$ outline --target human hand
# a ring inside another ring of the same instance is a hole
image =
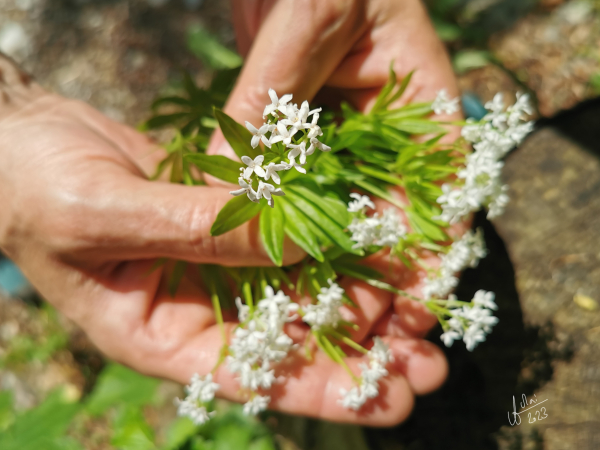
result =
[[[230,198],[227,188],[182,186],[146,180],[162,155],[148,139],[131,128],[112,121],[87,105],[47,93],[7,60],[0,58],[0,158],[0,194],[3,210],[0,220],[0,248],[15,261],[44,297],[83,328],[95,344],[109,356],[147,374],[187,382],[193,372],[208,373],[216,363],[223,344],[210,301],[192,273],[183,279],[175,298],[169,295],[167,285],[168,272],[164,267],[151,271],[158,257],[227,265],[265,265],[271,262],[260,245],[254,222],[243,226],[221,237],[209,237],[209,230],[217,212]],[[440,384],[445,374],[445,363],[439,351],[427,342],[393,338],[388,341],[397,358],[382,386],[382,394],[369,409],[359,412],[349,411],[338,404],[340,387],[350,388],[352,381],[340,366],[319,353],[310,363],[297,353],[286,365],[292,376],[272,391],[271,407],[288,412],[372,425],[391,425],[406,418],[412,406],[414,393],[427,392]],[[342,285],[361,309],[345,309],[344,314],[362,327],[354,338],[364,337],[392,300],[389,295],[359,282],[345,281]],[[219,395],[241,401],[238,383],[224,366],[214,376],[221,387]],[[285,249],[287,264],[297,260],[303,255],[293,247]],[[306,329],[291,326],[290,335],[301,338]],[[361,358],[349,358],[348,364],[355,369]],[[235,321],[226,322],[226,331],[233,329]]]

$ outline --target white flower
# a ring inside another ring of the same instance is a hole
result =
[[[462,335],[462,334],[455,330],[450,329],[446,331],[439,336],[442,341],[446,346],[447,347],[451,347],[454,341],[457,340],[461,339]]]
[[[254,202],[257,202],[258,200],[257,192],[254,191],[252,187],[243,177],[239,177],[238,182],[241,188],[241,189],[234,191],[230,191],[230,195],[238,196],[246,193],[249,199]]]
[[[497,310],[497,306],[494,300],[495,296],[494,292],[491,292],[483,290],[478,290],[475,294],[473,300],[474,305],[493,310]]]
[[[293,149],[288,153],[288,157],[291,165],[295,163],[295,159],[299,156],[299,160],[302,165],[306,163],[306,157],[314,152],[314,147],[311,145],[307,151],[306,146],[306,140],[297,145],[291,144],[287,146]]]
[[[443,271],[436,277],[432,278],[427,278],[423,281],[424,285],[422,293],[426,300],[433,297],[440,298],[446,297],[458,284],[458,279],[450,273]]]
[[[357,193],[350,193],[350,197],[356,200],[349,202],[347,210],[352,213],[360,212],[364,212],[364,209],[367,207],[374,209],[375,205],[369,197],[365,195],[361,195]]]
[[[378,235],[376,241],[376,245],[392,247],[398,244],[399,240],[405,236],[407,232],[407,228],[399,221],[401,220],[399,214],[392,208],[387,208],[379,220],[379,226]]]
[[[304,128],[304,125],[308,118],[309,110],[309,105],[307,101],[304,101],[299,109],[298,109],[296,105],[289,105],[282,111],[286,115],[286,119],[281,120],[280,122],[287,126],[292,126],[294,130],[294,134],[301,129]]]
[[[265,176],[265,172],[261,165],[264,160],[264,155],[259,155],[253,160],[247,156],[242,156],[242,160],[248,167],[244,169],[244,178],[249,179],[254,171],[258,176],[263,177]]]
[[[256,199],[266,198],[269,206],[272,207],[274,206],[274,200],[271,195],[278,196],[284,196],[285,194],[280,188],[276,188],[272,185],[268,183],[262,182],[264,181],[259,181],[259,185],[256,192]]]
[[[199,376],[197,373],[192,376],[190,384],[185,389],[187,394],[187,398],[200,401],[201,402],[208,402],[214,399],[214,395],[220,386],[212,381],[212,375],[210,373],[203,377]]]
[[[250,311],[250,309],[248,305],[242,303],[240,297],[235,298],[235,303],[238,310],[238,318],[241,323],[245,322],[249,317]]]
[[[432,109],[437,115],[444,113],[451,114],[460,110],[459,102],[459,98],[450,99],[445,88],[437,92],[437,96],[432,104]]]
[[[183,400],[175,399],[175,403],[177,407],[177,415],[181,417],[186,417],[190,419],[195,425],[199,425],[203,424],[216,414],[216,412],[208,412],[205,406],[199,405],[197,401],[188,400],[188,399]]]
[[[287,164],[277,164],[270,162],[265,168],[265,174],[264,179],[267,180],[272,179],[276,184],[280,184],[281,179],[277,171],[287,170]]]
[[[314,138],[310,138],[310,143],[315,147],[321,150],[322,151],[327,152],[331,150],[331,147],[330,147],[319,141],[316,138],[312,137]]]
[[[306,169],[300,164],[295,161],[295,159],[291,159],[290,162],[290,164],[286,165],[286,170],[288,170],[292,168],[294,168],[299,172],[303,174],[306,174]]]
[[[310,325],[315,330],[320,328],[329,326],[335,328],[342,319],[339,309],[342,305],[344,290],[337,284],[332,282],[332,280],[328,280],[330,287],[321,287],[320,292],[317,296],[318,303],[308,305],[303,308],[304,314],[302,320]]]
[[[366,248],[372,245],[374,245],[378,238],[380,222],[376,216],[374,217],[369,217],[362,219],[355,217],[348,226],[348,230],[352,233],[350,239],[355,242],[352,248]]]
[[[449,272],[454,273],[459,272],[468,267],[475,268],[478,264],[479,260],[487,255],[487,251],[484,240],[481,228],[478,228],[474,234],[470,229],[462,237],[451,245],[447,254],[439,254],[442,261],[441,266]]]
[[[292,94],[286,94],[281,97],[281,99],[278,98],[276,93],[273,89],[269,89],[268,94],[270,98],[272,103],[266,106],[263,113],[263,117],[267,116],[278,110],[284,109],[292,98]]]
[[[261,140],[266,146],[270,148],[271,144],[267,138],[266,139],[265,133],[273,131],[274,126],[269,124],[264,124],[258,129],[247,121],[245,123],[246,127],[253,135],[251,142],[252,147],[256,148]]]
[[[373,346],[367,355],[371,361],[375,361],[379,363],[385,367],[389,362],[393,362],[394,358],[390,349],[378,336],[373,338],[374,342]]]
[[[293,136],[299,131],[294,127],[292,127],[288,130],[287,126],[285,125],[283,121],[279,121],[276,128],[270,138],[270,143],[273,144],[279,142],[283,142],[286,146],[290,146]]]
[[[248,402],[244,404],[243,412],[248,415],[256,415],[261,412],[267,409],[267,407],[270,401],[270,396],[266,396],[254,395]]]
[[[304,129],[310,130],[307,135],[309,139],[315,138],[322,135],[323,134],[321,129],[317,124],[317,123],[319,119],[319,113],[315,112],[312,119],[311,123],[305,123],[304,125]]]
[[[280,289],[276,294],[271,286],[266,286],[265,291],[266,297],[258,302],[257,307],[268,322],[270,331],[279,333],[285,323],[295,320],[296,316],[293,314],[298,310],[299,305],[291,301],[290,297],[286,295]]]
[[[338,402],[347,409],[351,409],[356,411],[360,409],[368,399],[376,398],[379,394],[379,380],[383,377],[389,375],[386,367],[387,363],[395,361],[388,346],[375,336],[373,348],[367,353],[369,364],[361,363],[359,367],[361,371],[360,385],[354,387],[348,391],[341,389],[339,393],[343,396]]]
[[[463,341],[464,341],[468,350],[471,351],[480,343],[485,341],[486,335],[484,331],[480,328],[476,326],[470,326],[465,332],[463,337]]]
[[[363,390],[356,386],[347,391],[341,387],[340,394],[342,398],[339,402],[343,407],[357,411],[362,407],[365,402],[366,402],[367,398]]]

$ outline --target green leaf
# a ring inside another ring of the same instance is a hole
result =
[[[216,37],[211,34],[201,26],[196,25],[188,28],[187,45],[189,50],[202,60],[206,64],[215,69],[232,69],[241,66],[243,61],[239,55],[226,47],[219,42]]]
[[[384,86],[381,90],[371,111],[374,113],[384,108],[387,102],[389,96],[397,83],[397,79],[395,71],[393,69],[393,61],[390,63],[388,80]]]
[[[231,160],[231,159],[221,155],[209,155],[197,153],[185,155],[186,160],[194,164],[202,171],[222,180],[226,181],[233,184],[238,184],[238,179],[240,175],[240,168],[244,167],[241,163]]]
[[[444,133],[447,131],[436,123],[429,120],[421,119],[405,119],[407,120],[395,121],[393,125],[396,129],[412,134],[421,134],[440,133]]]
[[[218,236],[236,228],[256,216],[262,209],[265,205],[265,203],[255,203],[249,200],[246,195],[242,195],[233,198],[224,206],[218,214],[211,228],[210,232],[211,236]]]
[[[393,197],[390,193],[367,181],[363,180],[355,180],[354,183],[359,187],[385,200],[402,209],[406,207],[400,201]]]
[[[218,120],[220,128],[224,136],[238,157],[247,156],[254,158],[262,153],[259,147],[253,149],[251,145],[252,134],[242,125],[238,123],[232,118],[218,108],[214,108],[215,118]]]
[[[182,119],[190,116],[190,112],[180,112],[176,113],[163,115],[158,115],[151,118],[141,125],[142,131],[152,129],[161,128],[168,125],[175,125]]]
[[[13,425],[0,434],[0,449],[5,450],[33,450],[48,449],[55,450],[54,441],[61,438],[64,434],[72,419],[80,408],[79,404],[62,389],[54,391],[38,406],[17,417]]]
[[[152,103],[151,109],[155,109],[163,105],[173,105],[184,106],[189,108],[191,106],[189,100],[182,97],[174,96],[167,97],[163,97],[159,98]]]
[[[424,235],[434,241],[445,241],[449,239],[448,235],[444,232],[442,228],[433,222],[427,219],[411,208],[406,208],[405,212],[406,212],[411,228],[416,232]]]
[[[302,186],[289,186],[287,189],[302,197],[308,201],[312,202],[324,212],[330,212],[329,217],[335,221],[341,228],[346,228],[350,222],[350,217],[348,213],[346,204],[339,200],[329,197],[323,196],[316,194],[311,190]]]
[[[402,79],[402,81],[399,86],[398,89],[391,98],[389,98],[385,105],[386,108],[391,104],[400,98],[405,91],[414,73],[414,70],[410,72]]]
[[[393,184],[399,186],[405,185],[402,179],[388,172],[385,172],[366,165],[359,165],[356,166],[359,171],[363,173],[379,179],[388,183]]]
[[[330,240],[351,253],[356,252],[352,247],[354,243],[338,224],[325,212],[319,208],[313,203],[296,194],[292,191],[288,189],[287,197],[299,210],[316,224],[328,236]]]
[[[145,420],[142,410],[130,404],[125,404],[119,408],[113,422],[113,436],[111,440],[111,444],[121,450],[157,450],[154,441],[153,430]]]
[[[190,438],[196,434],[197,428],[191,420],[187,418],[178,418],[169,424],[169,426],[166,432],[166,443],[163,450],[177,450],[187,442]]]
[[[273,208],[264,208],[261,212],[259,226],[261,239],[266,250],[269,256],[276,266],[282,266],[284,235],[285,218],[281,206],[278,205]]]
[[[170,296],[174,297],[176,293],[182,278],[185,273],[187,266],[187,262],[183,261],[177,261],[170,276],[168,284],[168,288]]]
[[[295,243],[315,259],[321,262],[325,260],[315,235],[311,231],[308,223],[310,220],[295,207],[286,197],[279,198],[277,203],[282,205],[285,218],[285,224],[284,231],[290,238]]]
[[[102,372],[99,377],[95,388],[89,397],[86,406],[86,411],[93,415],[99,415],[112,406],[121,403],[140,406],[154,402],[156,390],[159,384],[159,380],[141,375],[134,371],[118,364],[109,364]]]

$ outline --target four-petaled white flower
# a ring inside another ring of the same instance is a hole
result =
[[[267,180],[272,179],[275,183],[280,184],[280,177],[277,171],[286,170],[288,165],[284,164],[277,164],[270,162],[265,168],[265,174],[264,179]]]
[[[245,403],[243,408],[243,412],[248,415],[256,415],[266,409],[270,401],[270,396],[264,396],[256,395],[251,399],[246,403]]]
[[[289,130],[283,121],[278,122],[275,130],[270,139],[270,143],[273,144],[279,142],[283,142],[286,146],[290,146],[293,136],[296,134],[297,130],[295,127],[291,127]]]
[[[272,185],[259,180],[259,184],[257,189],[256,194],[257,199],[266,198],[269,206],[272,207],[274,206],[274,201],[271,195],[280,196],[284,196],[285,194],[280,188],[276,188]]]
[[[288,147],[293,149],[288,153],[288,159],[289,157],[290,164],[294,164],[295,158],[299,156],[299,160],[302,165],[306,163],[306,157],[314,152],[314,147],[311,145],[307,151],[306,146],[306,141],[302,141],[299,145],[290,144]]]
[[[266,132],[273,132],[274,126],[269,124],[264,124],[258,129],[247,121],[245,123],[246,127],[253,135],[251,142],[252,147],[256,148],[261,140],[265,146],[270,148],[271,144],[269,140],[265,135]]]
[[[261,165],[264,160],[264,155],[259,155],[253,160],[247,156],[242,156],[242,160],[248,167],[244,169],[244,178],[249,179],[254,171],[258,176],[263,177],[265,176],[265,172]]]
[[[256,191],[254,191],[252,187],[243,177],[239,177],[238,182],[241,188],[242,189],[228,192],[232,195],[237,196],[242,195],[246,193],[249,199],[254,202],[258,202],[259,198]]]
[[[457,97],[453,99],[448,98],[447,89],[442,89],[436,93],[437,95],[431,107],[435,114],[443,114],[441,113],[451,114],[460,110],[459,102],[459,98]]]
[[[265,117],[275,112],[275,111],[284,109],[292,98],[292,94],[285,94],[279,99],[275,91],[272,88],[268,90],[268,94],[270,98],[272,103],[266,106],[263,113],[263,117]]]

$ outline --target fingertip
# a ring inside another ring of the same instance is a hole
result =
[[[448,373],[448,363],[443,352],[436,345],[424,340],[406,340],[396,339],[391,342],[391,348],[397,358],[393,364],[406,378],[414,395],[423,395],[434,391],[442,385],[447,377]]]

